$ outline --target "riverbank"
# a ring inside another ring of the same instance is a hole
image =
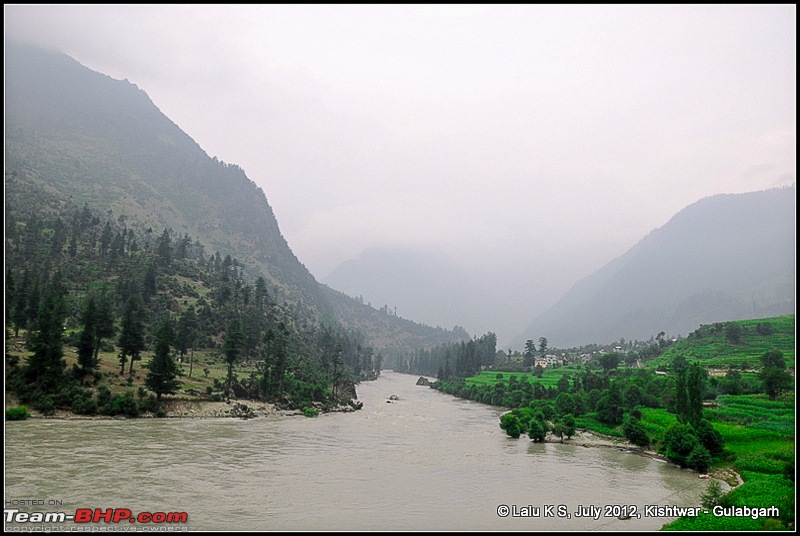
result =
[[[161,401],[165,414],[162,418],[178,418],[182,419],[193,418],[276,418],[305,415],[302,409],[282,409],[271,403],[244,399],[224,401],[211,401],[199,399],[175,398],[166,398]],[[143,412],[137,417],[98,415],[81,415],[65,410],[56,410],[52,415],[45,415],[35,410],[28,408],[30,419],[86,420],[105,420],[135,418],[156,418],[151,412]],[[351,412],[357,410],[351,405],[341,405],[327,410],[317,408],[320,413],[327,412]],[[7,397],[5,403],[5,410],[19,405],[13,397]]]
[[[670,463],[666,457],[655,451],[636,446],[624,439],[617,438],[589,430],[580,430],[570,440],[566,440],[564,443],[590,448],[612,448],[616,450],[659,460]],[[726,492],[744,483],[742,477],[731,468],[722,467],[720,468],[713,468],[706,474],[698,474],[698,479],[718,479],[727,486]],[[554,440],[549,442],[557,443],[560,441]]]

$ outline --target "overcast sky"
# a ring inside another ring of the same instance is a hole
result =
[[[499,301],[487,305],[507,316],[474,331],[494,330],[509,339],[578,280],[624,252],[687,205],[712,194],[755,191],[796,182],[796,6],[748,6],[246,6],[5,6],[5,36],[55,46],[92,69],[135,83],[149,94],[154,103],[211,155],[239,165],[265,191],[291,248],[318,279],[371,245],[422,248],[445,252],[468,270],[486,276]],[[397,312],[414,320],[413,310]]]

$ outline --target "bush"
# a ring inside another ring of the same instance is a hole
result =
[[[127,391],[123,394],[119,394],[112,397],[109,401],[107,405],[103,407],[103,413],[113,416],[116,415],[124,415],[132,417],[138,417],[140,410],[136,400],[132,391]]]
[[[142,411],[157,414],[161,407],[157,400],[157,398],[154,394],[150,394],[150,395],[140,401],[139,405],[139,409]]]
[[[305,407],[303,410],[303,415],[307,417],[316,417],[319,415],[319,411],[317,409],[309,407]]]
[[[711,455],[718,455],[722,453],[724,449],[724,441],[720,432],[713,428],[712,424],[708,420],[702,419],[695,430],[698,438]]]
[[[688,467],[688,457],[700,443],[691,426],[677,423],[669,427],[666,431],[661,449],[662,453],[671,461],[678,464],[682,467]]]
[[[56,407],[53,400],[51,396],[42,394],[35,398],[35,399],[32,405],[33,409],[37,410],[44,415],[54,415]]]
[[[623,426],[623,433],[626,439],[635,445],[642,447],[646,447],[650,444],[650,440],[643,426],[639,420],[629,414],[625,419]]]
[[[711,455],[705,447],[698,443],[692,450],[686,459],[687,466],[701,473],[707,473],[710,467],[711,461]]]
[[[23,406],[19,406],[6,409],[5,413],[6,417],[6,420],[26,420],[30,415],[27,407]]]
[[[71,409],[73,413],[80,415],[95,415],[98,413],[99,407],[94,397],[88,392],[84,391],[75,395],[72,400]]]
[[[106,385],[102,385],[98,387],[96,396],[98,405],[101,409],[106,407],[109,403],[111,399],[111,391]]]
[[[718,480],[711,480],[708,485],[705,492],[701,494],[700,498],[701,500],[701,505],[705,508],[710,510],[715,506],[722,504],[724,494],[722,490],[721,485]]]

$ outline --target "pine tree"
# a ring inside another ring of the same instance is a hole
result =
[[[176,338],[176,348],[182,357],[186,355],[187,352],[191,351],[190,356],[190,364],[188,377],[192,378],[194,348],[197,340],[198,324],[198,319],[194,307],[190,306],[181,316],[178,322]]]
[[[144,328],[142,316],[142,308],[138,297],[134,295],[127,302],[122,321],[121,331],[119,339],[121,369],[120,374],[124,374],[124,366],[129,357],[130,361],[130,369],[129,374],[133,374],[133,363],[141,359],[140,354],[144,347]]]
[[[170,266],[172,262],[173,249],[172,247],[170,235],[168,229],[165,228],[161,236],[159,237],[156,250],[160,265],[165,268]]]
[[[97,367],[97,363],[95,359],[96,352],[95,351],[96,338],[97,308],[94,296],[89,295],[82,317],[83,329],[79,338],[77,351],[78,355],[78,363],[84,375],[89,373]]]
[[[147,388],[155,393],[160,404],[162,394],[174,394],[182,383],[177,380],[179,370],[170,352],[170,348],[175,338],[175,333],[171,321],[168,319],[163,321],[155,335],[155,342],[154,355],[148,365],[148,372],[145,381]]]
[[[112,304],[107,294],[103,293],[99,300],[96,311],[95,331],[94,358],[95,363],[99,363],[99,352],[103,338],[111,337],[115,334],[114,315]]]
[[[239,360],[243,337],[241,330],[239,319],[234,319],[230,323],[226,332],[223,345],[226,363],[228,368],[227,373],[227,379],[226,388],[230,391],[233,379],[233,366]]]
[[[57,274],[47,290],[41,304],[34,331],[30,343],[33,353],[28,359],[26,374],[31,384],[36,384],[43,393],[54,393],[62,384],[66,363],[64,359],[62,338],[67,309],[64,297],[65,293],[61,285],[60,276]]]

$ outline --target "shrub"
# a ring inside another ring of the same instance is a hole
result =
[[[641,422],[629,414],[625,419],[623,426],[623,433],[626,439],[635,445],[642,447],[646,447],[650,444],[650,440]]]
[[[140,410],[132,391],[127,391],[123,394],[119,394],[111,398],[108,404],[103,408],[105,413],[109,415],[124,415],[132,417],[138,417]]]
[[[673,424],[666,431],[661,449],[662,453],[666,455],[667,459],[684,467],[688,467],[688,462],[687,458],[700,443],[690,426],[682,424]]]
[[[99,409],[98,404],[94,397],[88,392],[84,392],[73,397],[71,408],[73,413],[81,415],[96,415]]]
[[[703,445],[698,443],[692,450],[686,459],[686,463],[689,467],[694,469],[701,473],[705,473],[709,470],[711,462],[711,456],[707,449]]]
[[[33,409],[37,410],[44,415],[53,415],[55,412],[55,405],[53,400],[51,396],[42,394],[35,398],[35,399],[32,405]]]
[[[319,411],[317,409],[309,407],[305,407],[303,410],[303,415],[307,417],[316,417],[319,415]]]
[[[109,403],[111,398],[111,391],[106,385],[102,385],[98,387],[96,396],[98,405],[101,409],[106,407]]]
[[[720,482],[717,480],[711,480],[708,485],[705,492],[700,496],[702,506],[707,509],[712,509],[713,507],[721,504],[724,494],[722,490]]]
[[[702,419],[695,430],[698,438],[711,455],[717,455],[721,454],[724,448],[724,441],[720,432],[716,430],[708,420]]]
[[[27,407],[23,406],[19,406],[6,409],[5,413],[6,417],[6,420],[26,420],[30,415]]]

